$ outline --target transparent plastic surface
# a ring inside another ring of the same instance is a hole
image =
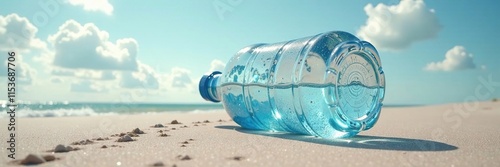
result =
[[[370,43],[362,41],[347,32],[335,31],[295,40],[272,44],[259,44],[246,47],[233,56],[222,73],[213,72],[211,76],[204,76],[200,82],[200,92],[205,99],[216,102],[221,101],[224,107],[233,120],[244,128],[264,130],[281,131],[319,136],[325,138],[336,138],[353,136],[361,131],[369,129],[376,123],[381,109],[385,90],[385,79],[377,51]]]

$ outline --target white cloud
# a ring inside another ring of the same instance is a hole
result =
[[[17,69],[17,73],[18,77],[16,78],[17,82],[17,83],[29,85],[33,83],[34,77],[37,73],[31,66],[26,63],[22,62],[21,62],[17,64],[19,65],[19,69],[18,71]]]
[[[139,64],[139,70],[136,72],[125,71],[121,72],[120,79],[120,83],[119,85],[123,88],[132,88],[153,89],[158,89],[159,87],[159,75],[149,66],[145,64]]]
[[[69,20],[60,26],[58,32],[49,36],[48,40],[55,49],[54,54],[43,58],[51,60],[49,64],[49,71],[52,75],[57,76],[71,78],[76,78],[82,80],[71,85],[71,91],[82,92],[104,92],[96,86],[109,87],[111,83],[113,88],[122,88],[127,91],[133,91],[125,89],[143,89],[147,90],[160,88],[160,75],[148,65],[141,63],[137,60],[138,46],[137,42],[133,38],[118,39],[116,43],[109,42],[109,33],[101,30],[95,25],[91,23],[83,25],[73,20]]]
[[[116,78],[115,72],[108,70],[98,70],[78,69],[74,69],[58,68],[54,68],[50,70],[50,73],[55,76],[62,76],[75,77],[83,79],[88,79],[107,80],[112,80]]]
[[[73,76],[75,75],[74,72],[75,71],[58,68],[55,68],[51,70],[50,69],[50,73],[53,75],[58,76]]]
[[[96,83],[89,80],[82,80],[75,82],[70,85],[70,91],[75,92],[89,92],[87,93],[96,92],[103,92],[107,91],[104,87],[97,84]]]
[[[178,101],[183,99],[186,100],[193,100],[193,97],[198,97],[198,82],[193,82],[191,75],[191,71],[187,69],[179,67],[172,67],[169,73],[159,75],[160,88],[158,92],[163,92],[163,96],[168,97],[169,101]]]
[[[58,83],[62,83],[65,81],[61,78],[57,77],[52,77],[50,80],[51,83],[60,84]]]
[[[405,48],[418,41],[429,39],[435,37],[441,28],[437,18],[433,9],[428,9],[423,0],[401,0],[399,4],[390,6],[381,3],[374,7],[372,4],[365,5],[364,9],[368,17],[365,25],[361,26],[357,33],[361,38],[372,43],[378,48],[389,50],[400,50]]]
[[[49,36],[48,40],[56,50],[53,56],[53,64],[60,67],[76,69],[112,70],[137,70],[137,61],[138,43],[132,38],[118,39],[115,44],[109,41],[109,33],[105,31],[101,31],[96,25],[90,23],[83,25],[73,20],[69,20],[60,26],[58,32]]]
[[[0,15],[0,51],[6,51],[25,52],[29,51],[34,48],[38,49],[39,48],[43,48],[47,45],[39,39],[35,37],[38,30],[34,25],[30,23],[28,19],[24,17],[21,17],[15,13],[4,16]]]
[[[108,0],[68,0],[68,1],[71,5],[78,6],[83,6],[84,10],[89,11],[99,11],[104,13],[108,15],[112,15],[113,9],[114,9],[112,5],[110,4]]]
[[[4,16],[0,15],[0,51],[5,53],[7,57],[7,52],[15,52],[15,61],[14,61],[16,73],[16,83],[24,85],[31,85],[35,82],[35,79],[37,72],[35,69],[23,60],[26,55],[34,55],[29,52],[38,53],[45,53],[47,50],[47,46],[45,42],[36,37],[38,30],[26,17],[22,17],[15,13]],[[0,72],[0,76],[7,76],[7,60],[3,59],[0,66],[4,70]],[[22,88],[27,90],[27,87]]]
[[[8,72],[7,67],[14,68],[16,77],[16,83],[22,84],[29,85],[33,83],[34,77],[37,73],[30,65],[24,62],[21,56],[17,55],[15,62],[13,62],[15,66],[9,66],[7,65],[8,61],[7,60],[2,63],[0,67],[1,69],[5,69],[0,72],[0,76],[4,77],[8,75]]]
[[[473,55],[467,52],[465,48],[462,46],[456,46],[446,52],[445,58],[443,61],[439,62],[432,62],[428,64],[427,65],[424,69],[430,71],[452,71],[459,70],[472,69],[476,68],[476,66],[473,61]]]
[[[210,70],[209,70],[210,72],[215,71],[223,71],[225,66],[225,63],[220,60],[216,59],[214,59],[213,61],[212,59]]]
[[[173,88],[187,88],[193,83],[192,80],[189,75],[191,73],[189,70],[181,68],[175,67],[173,67],[171,72],[168,76],[168,82],[170,87]]]

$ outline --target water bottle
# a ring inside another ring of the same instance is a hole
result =
[[[326,138],[340,138],[353,136],[362,131],[372,128],[377,121],[380,114],[385,91],[385,79],[378,53],[374,46],[368,42],[360,40],[350,33],[339,31],[332,31],[309,37],[272,44],[257,44],[246,47],[237,52],[227,64],[223,72],[215,71],[205,75],[201,79],[199,85],[200,94],[205,100],[222,103],[226,111],[235,122],[244,128],[251,129],[274,131],[280,131],[311,135]]]

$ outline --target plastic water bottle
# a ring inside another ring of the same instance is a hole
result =
[[[372,44],[362,41],[349,33],[340,31],[333,31],[309,37],[272,44],[257,44],[243,48],[228,62],[223,72],[215,71],[202,77],[199,84],[199,90],[202,97],[206,100],[214,102],[222,102],[225,109],[232,119],[243,128],[276,131],[283,131],[317,136],[325,138],[338,138],[354,136],[361,131],[371,129],[377,121],[380,114],[385,91],[385,79],[378,53]]]

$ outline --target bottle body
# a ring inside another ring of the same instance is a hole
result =
[[[210,94],[217,101],[221,101],[224,107],[233,120],[244,128],[265,130],[282,131],[305,134],[329,138],[349,137],[372,127],[378,119],[384,95],[385,81],[378,54],[373,46],[367,42],[361,41],[349,33],[337,31],[320,34],[315,36],[280,43],[268,44],[259,44],[247,47],[241,50],[227,63],[226,67],[222,73],[213,73],[212,77],[204,82],[210,81]]]

